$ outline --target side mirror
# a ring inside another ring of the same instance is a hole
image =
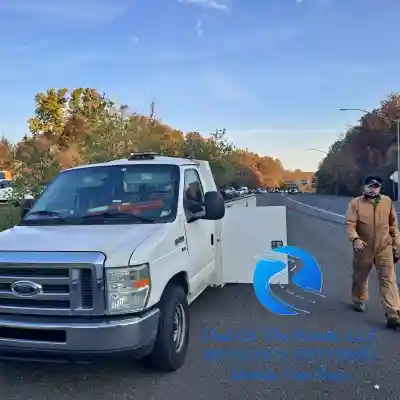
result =
[[[24,217],[29,211],[33,206],[35,202],[35,200],[33,199],[25,199],[21,207],[21,219],[25,218]]]
[[[224,199],[221,193],[217,191],[211,191],[205,193],[204,203],[205,209],[205,214],[204,219],[209,220],[219,220],[223,218],[225,214],[225,206]]]

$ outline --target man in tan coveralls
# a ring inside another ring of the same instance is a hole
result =
[[[398,244],[397,239],[398,231],[396,214],[393,207],[392,201],[389,197],[380,194],[382,180],[378,177],[370,176],[366,178],[363,195],[351,200],[348,206],[346,217],[346,223],[347,233],[353,245],[354,251],[353,262],[352,295],[355,310],[362,312],[366,310],[365,303],[368,299],[368,276],[374,264],[377,271],[381,302],[385,312],[388,327],[393,328],[400,327],[400,300],[399,291],[396,280],[396,273],[394,259],[394,248]]]

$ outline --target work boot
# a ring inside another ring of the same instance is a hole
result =
[[[399,311],[397,314],[391,315],[385,314],[387,321],[387,327],[391,329],[395,329],[400,328],[400,318]]]
[[[358,312],[365,312],[367,308],[365,303],[361,301],[357,301],[359,302],[354,302],[354,310]]]

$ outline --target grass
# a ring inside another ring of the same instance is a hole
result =
[[[12,227],[18,223],[20,219],[20,214],[21,212],[19,207],[15,207],[7,204],[8,205],[0,205],[0,231],[2,231],[8,229]]]

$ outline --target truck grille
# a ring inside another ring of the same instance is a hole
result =
[[[0,313],[26,314],[67,315],[104,315],[104,287],[102,265],[96,264],[89,265],[79,262],[71,264],[56,264],[52,262],[46,264],[46,257],[50,253],[42,253],[44,263],[32,263],[26,264],[15,259],[15,263],[5,263],[4,256],[11,254],[6,252],[0,252]],[[34,288],[35,293],[25,293],[21,288]]]

